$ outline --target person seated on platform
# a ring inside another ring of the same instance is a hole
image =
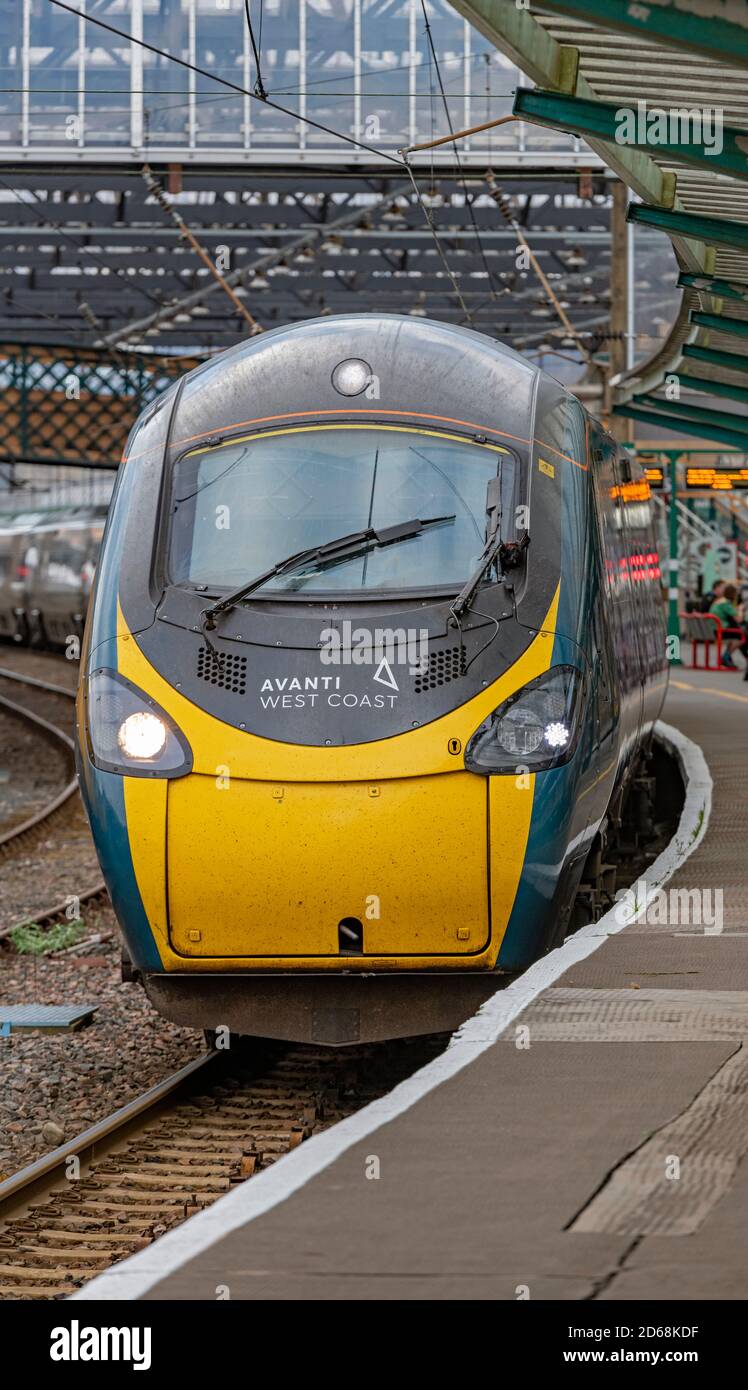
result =
[[[721,593],[711,604],[709,612],[718,618],[723,629],[734,629],[739,626],[738,595],[736,585],[721,582]],[[732,658],[732,652],[741,645],[740,638],[732,636],[726,640],[725,649],[721,657],[722,665],[732,669],[737,669]],[[714,585],[716,590],[720,585]],[[742,641],[745,642],[745,634]]]
[[[700,611],[704,613],[712,612],[711,605],[722,597],[726,581],[718,578],[714,583],[712,589],[703,594],[700,601]]]

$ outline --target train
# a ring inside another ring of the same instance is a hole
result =
[[[78,645],[82,634],[106,517],[106,507],[84,505],[71,508],[48,508],[0,515],[0,636],[12,642],[56,648],[65,647],[72,637]]]
[[[256,336],[188,372],[145,410],[131,432],[115,485],[83,640],[77,722],[79,784],[122,935],[124,977],[139,982],[164,1017],[195,1028],[337,1046],[455,1028],[502,982],[560,943],[575,925],[581,885],[595,883],[605,839],[646,759],[667,686],[666,618],[649,488],[641,468],[561,384],[508,347],[471,329],[409,316],[368,313],[309,320]]]

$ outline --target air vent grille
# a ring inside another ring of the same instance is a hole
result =
[[[206,647],[201,647],[198,653],[197,668],[197,677],[217,687],[238,694],[244,694],[246,690],[247,656],[230,653],[223,653],[218,657]]]
[[[422,693],[434,689],[461,677],[465,672],[465,649],[461,646],[454,647],[430,653],[428,661],[428,669],[415,677],[415,693]]]

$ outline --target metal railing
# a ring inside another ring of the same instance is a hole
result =
[[[130,352],[105,353],[73,347],[51,347],[0,343],[0,391],[3,399],[0,414],[0,463],[5,464],[5,482],[14,477],[6,465],[37,464],[72,464],[81,467],[117,469],[129,430],[143,409],[185,371],[197,364],[194,358],[167,359]]]

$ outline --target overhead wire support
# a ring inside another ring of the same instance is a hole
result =
[[[444,269],[452,285],[460,307],[465,317],[472,326],[473,322],[472,315],[464,300],[460,287],[447,259],[438,231],[432,218],[430,211],[425,204],[411,167],[409,163],[405,161],[410,180],[417,199],[433,237],[436,249]]]
[[[540,282],[546,296],[553,306],[556,313],[567,333],[576,343],[585,361],[589,364],[592,360],[591,355],[558,299],[522,229],[512,213],[507,200],[490,168],[485,176],[489,190],[502,215],[526,253],[533,270]],[[465,138],[472,134],[518,120],[515,115],[509,115],[464,129],[436,139],[404,148],[401,152],[405,160],[411,153],[427,150]]]
[[[260,53],[255,36],[250,13],[250,0],[244,0],[246,19],[256,67],[256,79],[254,87],[254,93],[261,101],[267,101],[268,94],[262,77]],[[261,1],[261,17],[262,15],[262,0]]]
[[[407,191],[407,185],[399,184],[385,194],[374,204],[367,207],[357,207],[328,222],[321,222],[309,231],[256,258],[248,265],[232,272],[224,278],[227,286],[242,285],[254,275],[269,269],[293,255],[327,238],[343,228],[359,221],[377,206],[387,205]],[[144,333],[164,320],[172,320],[177,313],[184,312],[188,313],[218,290],[219,286],[214,282],[162,308],[157,312],[145,318],[125,324],[120,328],[102,338],[98,345],[106,347],[123,340],[131,340],[133,335]]]
[[[491,170],[487,170],[485,175],[488,188],[499,210],[527,255],[529,261],[546,295],[568,335],[575,341],[582,356],[589,365],[592,360],[592,356],[566,312],[546,276],[527,238],[510,208],[506,197],[497,182]]]
[[[263,331],[262,325],[249,311],[220,272],[212,259],[195,236],[176,208],[170,203],[157,179],[155,178],[149,165],[145,163],[142,170],[145,183],[149,191],[176,226],[182,237],[190,246],[228,297],[239,314],[246,320],[252,335]],[[168,317],[168,305],[164,311]]]

